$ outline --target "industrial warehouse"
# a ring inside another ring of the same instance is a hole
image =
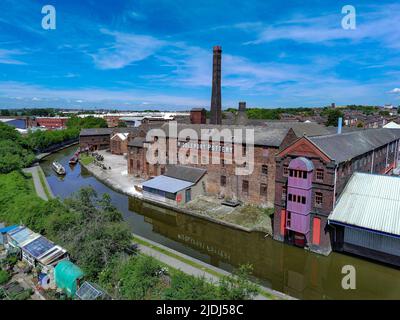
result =
[[[357,173],[364,172],[364,181],[374,181],[376,174],[391,176],[398,166],[400,129],[363,129],[343,127],[340,120],[338,128],[328,127],[312,122],[268,121],[250,121],[246,116],[246,102],[240,102],[236,118],[230,123],[224,123],[221,114],[221,46],[213,49],[213,75],[210,120],[206,119],[205,108],[195,108],[190,112],[189,122],[170,118],[160,122],[155,121],[125,128],[89,129],[82,130],[80,138],[81,148],[96,150],[107,149],[113,154],[125,157],[128,175],[145,181],[135,187],[145,199],[178,208],[201,196],[210,195],[219,200],[221,204],[230,206],[251,205],[275,209],[272,218],[273,239],[304,248],[327,256],[332,250],[343,251],[399,265],[398,252],[388,253],[360,242],[356,247],[350,245],[350,237],[355,235],[354,227],[349,227],[353,222],[344,225],[343,215],[353,215],[359,208],[351,208],[354,212],[338,213],[341,195]],[[154,152],[159,156],[157,147],[160,136],[151,133],[153,129],[162,134],[167,147],[173,142],[176,146],[174,150],[167,149],[164,155],[165,162],[150,163],[148,156]],[[244,139],[238,142],[231,136],[224,136],[220,132],[234,132],[241,131]],[[231,161],[233,153],[239,150],[244,160],[240,165]],[[253,129],[254,139],[248,144],[244,138],[245,129]],[[237,174],[238,167],[252,167],[248,174]],[[195,133],[197,138],[182,134],[190,131]],[[393,184],[400,183],[395,177],[391,177]],[[210,161],[216,158],[218,162]],[[372,226],[363,226],[368,229]]]

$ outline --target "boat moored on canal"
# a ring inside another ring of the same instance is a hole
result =
[[[65,169],[59,162],[55,161],[52,163],[52,167],[55,172],[59,175],[64,175],[66,174],[66,170]]]

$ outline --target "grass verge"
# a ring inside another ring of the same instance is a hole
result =
[[[88,156],[84,154],[81,154],[80,157],[80,161],[83,165],[87,165],[91,164],[94,160],[95,159],[91,156]]]
[[[220,278],[224,276],[224,274],[218,272],[212,269],[208,268],[189,259],[187,259],[181,256],[157,246],[150,243],[134,236],[133,237],[134,242],[153,249],[162,253],[178,260],[191,266],[204,271],[215,276]],[[263,290],[259,287],[259,294],[260,294],[268,299],[275,300],[280,299],[272,294]]]
[[[40,182],[46,195],[48,199],[51,199],[53,197],[48,189],[44,174],[41,168],[37,168],[39,169],[37,171],[39,176]]]

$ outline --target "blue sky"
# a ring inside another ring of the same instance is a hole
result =
[[[237,106],[239,101],[247,101],[248,106],[276,107],[323,106],[335,102],[339,104],[400,104],[400,4],[393,1],[345,1],[335,0],[307,1],[289,0],[235,1],[143,0],[138,1],[80,0],[61,1],[1,0],[0,8],[0,108],[42,106],[135,109],[157,108],[168,110],[182,110],[197,106],[210,106],[212,46],[222,45],[223,57],[222,101],[224,107]],[[52,4],[56,10],[56,30],[45,30],[41,28],[42,6]],[[352,4],[356,10],[356,30],[346,30],[341,27],[342,6]]]

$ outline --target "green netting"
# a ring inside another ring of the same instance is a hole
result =
[[[77,288],[77,280],[81,278],[84,274],[82,270],[77,266],[71,262],[67,260],[62,260],[64,261],[59,262],[55,268],[54,274],[57,287],[64,290],[68,296],[72,297],[75,295]]]

